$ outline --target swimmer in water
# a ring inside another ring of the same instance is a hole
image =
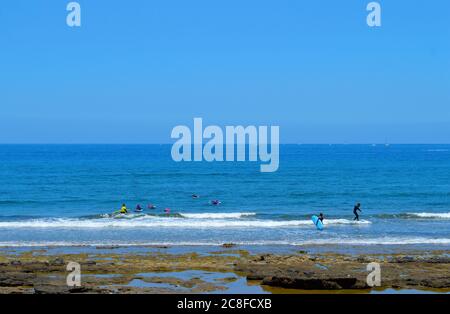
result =
[[[192,198],[195,199],[199,198],[200,197],[196,194],[192,194]]]
[[[122,214],[127,214],[128,212],[127,208],[125,204],[122,204],[122,206],[119,212]]]
[[[218,200],[214,200],[210,202],[212,203],[211,204],[216,206],[220,204],[221,202]]]
[[[142,212],[143,210],[140,204],[137,204],[135,211],[136,212]]]
[[[165,208],[164,211],[166,215],[170,215],[170,208]]]
[[[156,206],[152,204],[148,204],[147,207],[149,209],[156,209]]]

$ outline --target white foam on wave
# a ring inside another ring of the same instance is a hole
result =
[[[298,241],[268,241],[264,240],[258,241],[227,241],[219,242],[215,241],[207,242],[203,241],[155,242],[144,241],[140,242],[125,242],[113,241],[101,242],[89,241],[81,242],[59,241],[22,241],[0,242],[0,247],[71,247],[75,246],[84,247],[109,247],[113,246],[122,247],[151,246],[219,246],[231,242],[236,245],[251,246],[276,246],[285,245],[283,246],[338,245],[363,246],[368,245],[421,245],[425,244],[446,245],[450,245],[450,238],[436,238],[414,237],[409,238],[405,237],[391,238],[384,238],[350,239],[338,239],[334,238],[326,239]]]
[[[255,214],[257,213],[246,212],[242,212],[244,213],[185,213],[180,213],[181,216],[186,218],[201,219],[222,219],[241,218],[248,217],[257,215]]]
[[[420,213],[408,213],[408,215],[414,216],[422,218],[437,218],[450,219],[450,212],[444,213],[431,213],[424,212]]]
[[[450,244],[450,238],[435,238],[413,237],[408,238],[406,237],[390,238],[387,237],[383,238],[361,239],[332,239],[324,240],[326,239],[306,241],[302,243],[305,245],[327,245],[325,244],[338,245],[340,244],[345,245],[396,245],[429,244]]]
[[[312,220],[266,220],[250,219],[246,220],[238,219],[188,219],[168,217],[163,218],[159,217],[144,216],[131,219],[116,219],[112,218],[90,219],[75,219],[65,218],[39,219],[20,221],[12,221],[0,222],[0,228],[66,228],[71,229],[86,228],[200,228],[204,229],[209,228],[275,228],[290,227],[306,225],[313,225]],[[324,221],[324,225],[346,225],[357,224],[366,225],[372,222],[364,220],[359,221],[355,221],[343,219],[329,219]]]

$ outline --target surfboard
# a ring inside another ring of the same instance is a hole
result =
[[[323,223],[319,220],[318,216],[314,215],[311,218],[314,224],[318,230],[323,230]]]

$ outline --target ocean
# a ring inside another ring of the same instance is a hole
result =
[[[450,249],[450,145],[368,145],[280,145],[280,169],[273,173],[260,173],[258,162],[174,162],[171,158],[171,145],[0,145],[0,247],[64,246],[128,246],[151,245],[208,246],[229,243],[251,246],[336,247],[412,247],[423,249]],[[323,232],[315,229],[310,216],[321,212],[325,215]],[[361,202],[360,222],[353,221],[353,207],[357,202]],[[119,209],[124,202],[131,211],[128,215],[111,214]],[[145,209],[141,214],[132,212],[138,203]],[[215,207],[210,201],[216,199],[222,202]],[[149,203],[156,205],[156,209],[146,209]],[[170,215],[165,215],[164,208],[170,208]],[[191,194],[197,194],[200,198],[193,199]]]

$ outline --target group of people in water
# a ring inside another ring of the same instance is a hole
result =
[[[355,216],[353,220],[354,221],[359,221],[359,216],[358,211],[361,212],[362,212],[361,207],[360,209],[361,205],[362,204],[358,203],[354,206],[353,213]],[[318,216],[318,220],[320,220],[323,224],[324,217],[323,213],[320,213]]]
[[[125,214],[129,213],[129,209],[127,207],[125,203],[123,203],[120,210],[119,209],[119,213],[124,214]],[[136,208],[135,208],[134,212],[142,212],[143,210],[143,209],[140,204],[137,204]],[[156,206],[152,204],[148,204],[147,207],[147,209],[154,210],[152,209],[156,209]]]
[[[126,214],[130,213],[130,211],[127,207],[125,203],[123,203],[120,210],[118,212],[121,214]],[[140,204],[137,204],[135,210],[134,208],[134,212],[140,213],[138,212],[143,212],[144,210]],[[219,200],[215,199],[210,202],[210,204],[216,206],[221,204],[221,202]],[[153,204],[148,204],[147,207],[147,209],[152,210],[156,209],[157,207]],[[169,215],[171,210],[169,209],[171,208],[165,208],[164,211],[165,214]],[[196,194],[192,194],[192,198],[195,199],[201,198],[200,197],[200,196]]]
[[[359,215],[357,211],[362,212],[360,203],[358,203],[354,206],[353,213],[355,216],[353,220],[355,221],[359,221]],[[125,203],[123,203],[121,208],[119,211],[120,214],[127,214],[130,212],[129,211]],[[138,203],[134,211],[135,212],[143,212],[143,207],[139,204]],[[220,200],[211,200],[210,204],[216,206],[221,204]],[[146,209],[152,210],[156,209],[156,206],[152,204],[148,204]],[[318,221],[322,222],[323,224],[324,216],[321,212],[318,216]],[[164,213],[168,215],[170,214],[170,208],[164,208]],[[192,198],[194,199],[198,199],[200,197],[196,194],[192,194]]]

